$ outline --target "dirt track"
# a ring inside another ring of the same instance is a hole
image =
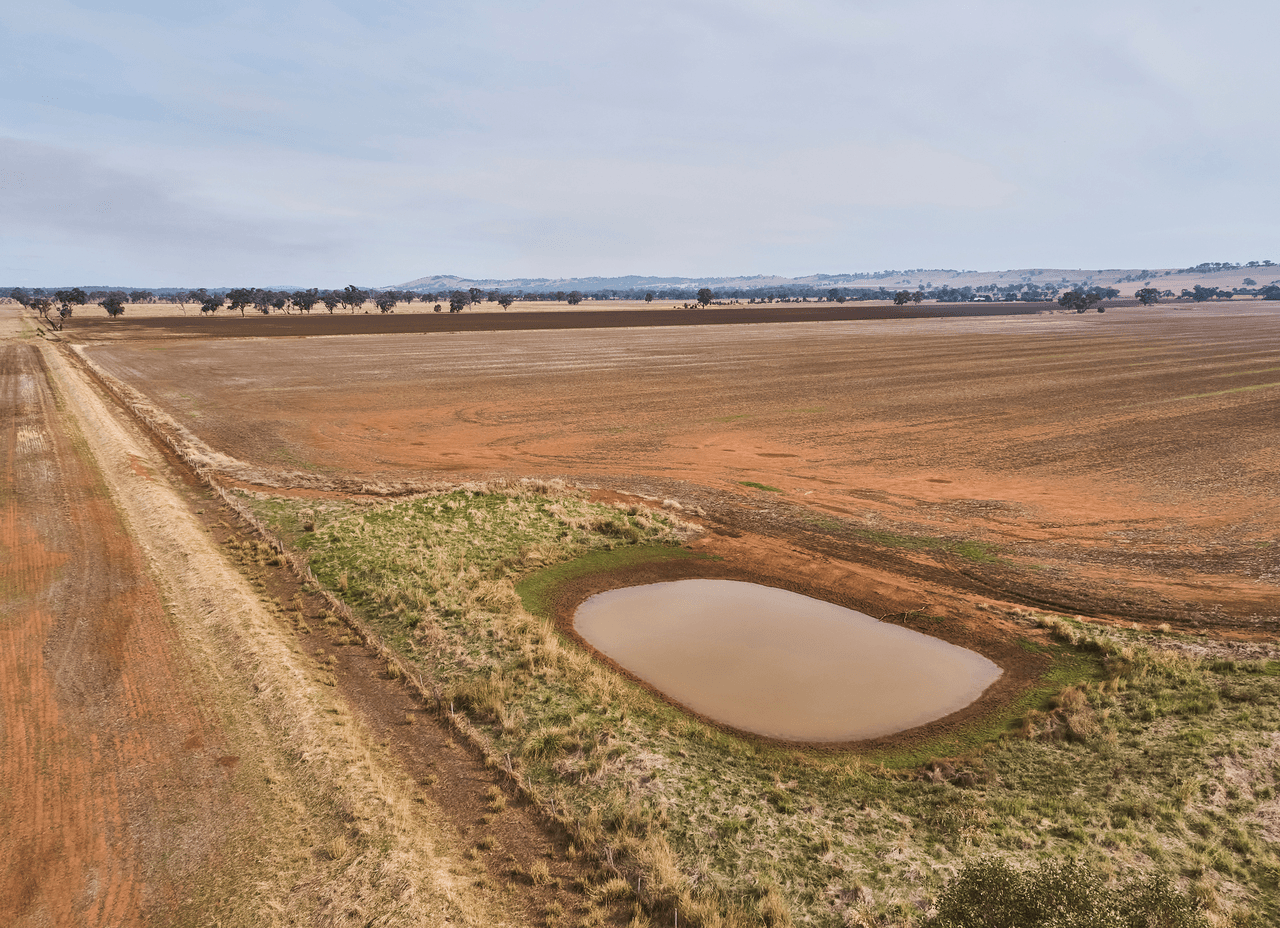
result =
[[[677,498],[702,508],[727,529],[800,545],[808,551],[983,595],[1124,620],[1227,626],[1262,635],[1275,627],[1280,578],[1276,389],[1280,360],[1280,306],[1262,303],[1245,306],[1122,308],[1107,313],[719,326],[366,336],[292,340],[174,339],[89,346],[87,356],[152,399],[212,448],[269,472],[305,471],[318,478],[407,481],[438,475],[557,474],[600,486]]]
[[[333,687],[332,675],[298,647],[295,637],[216,548],[183,497],[201,506],[199,491],[182,485],[150,443],[108,407],[58,352],[15,334],[10,316],[0,346],[0,401],[5,408],[0,580],[4,585],[0,658],[0,815],[7,839],[0,846],[0,922],[16,925],[278,924],[364,924],[374,912],[384,925],[489,925],[514,923],[492,884],[476,884],[487,863],[464,858],[461,837],[435,803],[379,746]],[[483,771],[474,760],[448,769]]]
[[[0,814],[6,837],[0,845],[0,909],[9,925],[133,925],[182,912],[202,890],[212,861],[238,852],[230,846],[242,808],[227,775],[225,737],[193,697],[189,670],[141,559],[81,442],[60,414],[38,349],[31,344],[0,343],[1,472],[5,480],[0,541],[8,555],[0,568],[5,597],[0,654],[0,688],[4,723],[0,730]]]

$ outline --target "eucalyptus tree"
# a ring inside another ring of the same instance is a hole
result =
[[[350,284],[340,292],[340,302],[349,308],[350,312],[354,313],[358,307],[362,306],[368,297],[367,293],[353,284]]]
[[[322,301],[317,287],[293,292],[291,296],[292,302],[303,312],[309,314],[316,304]]]
[[[59,290],[55,292],[55,298],[58,308],[59,321],[56,326],[60,331],[63,327],[66,319],[70,318],[76,306],[85,305],[88,301],[88,296],[83,289],[76,287],[69,290]]]
[[[110,318],[114,318],[124,314],[126,299],[132,302],[140,302],[137,300],[133,299],[133,294],[127,294],[117,291],[113,291],[98,301],[100,305],[104,308]]]

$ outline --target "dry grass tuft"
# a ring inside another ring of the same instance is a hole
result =
[[[531,883],[536,886],[548,885],[552,882],[552,878],[548,864],[545,860],[540,859],[535,861],[530,865],[528,873]]]
[[[340,860],[347,855],[349,849],[347,840],[345,836],[339,835],[334,838],[325,845],[325,853],[328,859],[334,861]]]

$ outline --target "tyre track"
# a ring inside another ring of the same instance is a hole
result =
[[[88,490],[72,501],[22,496],[30,520],[111,522],[97,550],[105,564],[115,559],[136,572],[131,582],[108,570],[96,582],[101,612],[125,619],[94,625],[74,609],[51,622],[61,636],[46,650],[46,678],[63,681],[85,742],[78,752],[34,748],[16,752],[47,800],[28,809],[6,807],[3,813],[27,834],[43,835],[74,816],[93,823],[53,848],[88,860],[55,892],[40,847],[23,847],[0,859],[0,924],[85,925],[183,924],[260,925],[306,924],[407,926],[511,924],[491,890],[472,883],[479,865],[468,860],[419,790],[387,766],[359,724],[246,582],[223,558],[166,477],[166,465],[145,437],[116,415],[57,350],[0,343],[25,360],[42,357],[49,368],[35,380],[55,458],[66,452],[83,468]],[[62,704],[52,712],[20,719],[36,735],[68,725]],[[65,564],[46,586],[64,585],[70,598],[86,577],[69,577]],[[53,912],[52,897],[72,898],[83,887],[92,896]],[[146,609],[133,604],[139,576],[150,593]],[[165,647],[138,646],[146,631]],[[20,903],[29,917],[5,921]],[[4,732],[15,701],[5,697]],[[160,607],[160,589],[174,618]],[[124,660],[103,659],[119,649]]]
[[[120,679],[131,672],[126,654],[134,606],[112,589],[131,590],[143,608],[157,603],[139,574],[140,565],[103,508],[102,493],[57,420],[57,410],[34,347],[26,345],[0,344],[0,408],[4,410],[2,542],[7,555],[0,569],[5,598],[0,659],[0,689],[5,727],[0,732],[0,782],[5,783],[0,809],[8,839],[0,845],[0,911],[9,913],[11,925],[138,924],[144,901],[138,842],[123,819],[121,785],[112,772],[134,748],[122,728],[142,712],[135,686]],[[164,653],[161,642],[145,641],[147,651]]]

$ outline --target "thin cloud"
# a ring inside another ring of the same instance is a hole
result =
[[[787,6],[756,0],[659,0],[631,8],[573,0],[485,0],[454,6],[321,0],[173,7],[136,0],[106,7],[51,0],[0,11],[12,41],[0,67],[0,154],[26,187],[0,207],[23,226],[9,253],[31,255],[30,271],[70,279],[84,255],[108,248],[118,265],[231,278],[277,264],[298,280],[401,280],[446,269],[479,277],[630,272],[629,260],[657,273],[803,273],[896,266],[1159,265],[1226,257],[1263,257],[1280,232],[1280,183],[1272,166],[1280,135],[1273,99],[1280,63],[1266,44],[1280,26],[1280,5],[1247,0],[1209,6],[1151,0],[1090,0],[1054,5],[985,0],[959,5],[941,0],[804,0]],[[1247,210],[1248,222],[1218,222],[1222,209]]]

